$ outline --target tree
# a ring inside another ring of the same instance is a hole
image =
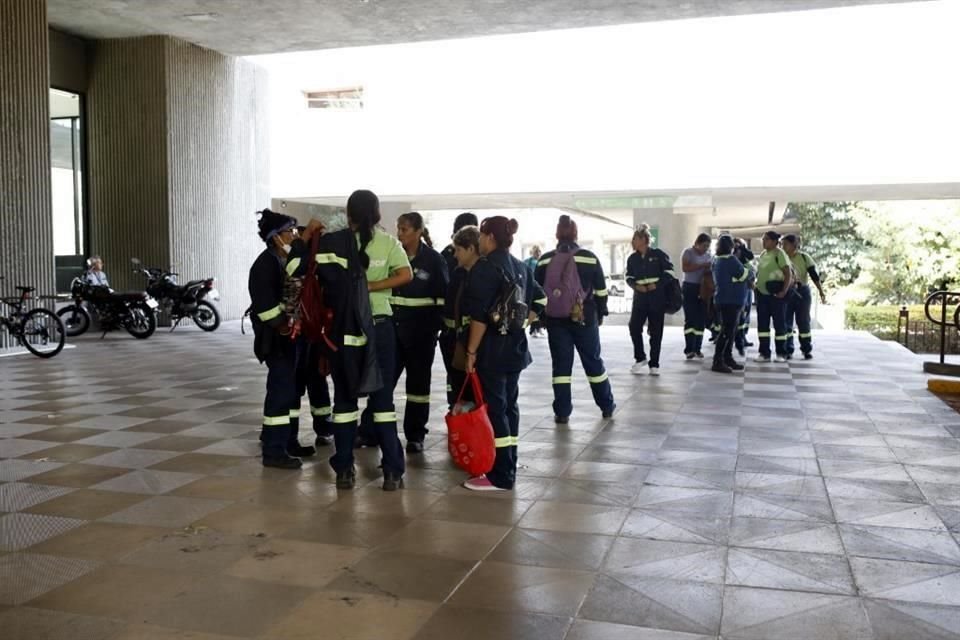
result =
[[[886,303],[913,304],[922,302],[930,292],[960,288],[960,208],[955,203],[930,201],[914,202],[880,202],[859,213],[858,229],[868,244],[862,260],[865,286],[869,293],[867,302],[878,304]]]
[[[813,257],[823,278],[825,289],[829,292],[849,285],[856,281],[861,271],[861,261],[865,248],[864,239],[859,230],[858,223],[861,207],[858,202],[818,202],[816,203],[792,203],[788,205],[787,216],[794,215],[800,224],[804,250]]]

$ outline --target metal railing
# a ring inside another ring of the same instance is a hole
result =
[[[960,332],[960,292],[937,291],[926,298],[924,309],[928,321],[939,327],[939,362],[924,362],[924,372],[942,375],[960,376],[960,364],[950,364],[946,362],[948,336],[953,337],[953,332]],[[939,313],[935,316],[931,311],[931,307],[939,305]],[[948,311],[948,306],[957,306],[951,317]]]

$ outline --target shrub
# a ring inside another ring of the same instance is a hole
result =
[[[845,328],[866,331],[883,340],[898,340],[897,331],[900,309],[898,305],[851,306],[845,308]],[[907,346],[913,351],[919,353],[931,353],[939,351],[939,328],[928,321],[925,315],[923,305],[909,305],[908,309],[909,313],[909,333]],[[958,331],[950,325],[947,334],[947,353],[956,353],[958,348]],[[952,320],[954,307],[948,306],[948,323]],[[936,307],[930,310],[935,314],[940,308]]]

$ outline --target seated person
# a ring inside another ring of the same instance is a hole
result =
[[[103,270],[104,262],[100,256],[94,255],[88,261],[89,267],[84,276],[84,281],[88,284],[95,286],[100,286],[109,287],[108,277]]]

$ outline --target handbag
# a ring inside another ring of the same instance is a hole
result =
[[[456,465],[473,476],[480,476],[490,471],[493,467],[496,453],[494,433],[483,397],[480,382],[476,372],[467,375],[454,406],[445,418],[448,430],[448,449]],[[468,411],[459,411],[467,384],[471,385],[474,397],[475,407]]]

